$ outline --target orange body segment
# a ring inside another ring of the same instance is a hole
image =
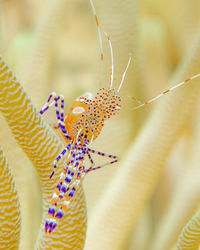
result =
[[[65,129],[69,132],[68,133],[73,140],[76,140],[77,132],[78,134],[76,123],[77,125],[77,123],[85,112],[87,112],[89,105],[76,100],[75,100],[70,109],[64,120],[65,125]],[[77,112],[75,113],[72,111],[76,108],[78,108],[80,107],[84,109],[84,112],[80,113]],[[68,140],[65,138],[64,136],[65,140]]]
[[[121,100],[119,96],[115,92],[112,88],[112,90],[104,89],[100,89],[96,96],[92,99],[86,95],[81,96],[75,100],[70,109],[64,120],[65,128],[72,140],[75,141],[80,132],[85,135],[90,142],[94,141],[99,135],[104,125],[104,121],[108,119],[112,116],[117,114],[120,109],[120,104]],[[64,139],[68,142],[66,138]]]

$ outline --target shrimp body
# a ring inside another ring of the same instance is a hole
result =
[[[72,140],[76,140],[77,135],[80,130],[82,134],[87,137],[90,142],[96,139],[99,135],[104,125],[105,120],[109,119],[112,116],[119,114],[121,98],[116,94],[114,89],[108,89],[102,88],[93,99],[91,94],[87,94],[79,97],[75,100],[64,120],[65,126],[66,131],[68,131],[69,135],[72,139]]]
[[[98,91],[97,95],[93,98],[91,94],[87,93],[77,98],[72,105],[67,115],[63,119],[64,100],[62,96],[57,97],[55,93],[52,93],[48,99],[47,104],[53,96],[56,109],[56,114],[61,132],[67,144],[63,151],[58,155],[53,164],[55,169],[57,168],[57,164],[60,159],[66,155],[66,159],[60,175],[58,183],[51,199],[48,211],[48,217],[45,224],[45,231],[51,233],[56,228],[58,221],[62,218],[70,203],[79,185],[86,173],[100,168],[106,165],[116,163],[118,160],[117,156],[107,154],[90,149],[89,146],[99,135],[104,125],[104,121],[115,115],[119,114],[121,98],[116,93],[114,89],[107,89],[103,88]],[[96,154],[113,159],[110,162],[100,166],[95,166],[91,154]],[[85,159],[87,155],[92,165],[87,170],[85,167]],[[48,105],[46,104],[40,112],[42,115],[52,104]],[[61,105],[59,110],[58,103],[61,99]],[[51,179],[54,174],[54,170],[50,177]]]
[[[104,125],[105,121],[111,118],[111,117],[119,114],[121,99],[118,94],[124,80],[125,75],[130,63],[131,58],[130,57],[128,63],[119,86],[117,90],[113,89],[114,71],[112,45],[109,36],[104,32],[108,40],[110,46],[112,66],[109,88],[103,88],[98,91],[94,98],[91,93],[87,93],[78,97],[73,103],[67,115],[64,118],[64,98],[62,95],[58,96],[54,93],[50,94],[47,102],[41,110],[40,113],[41,115],[48,110],[50,106],[55,105],[57,120],[62,135],[67,145],[54,161],[53,163],[54,169],[50,177],[52,178],[57,167],[59,160],[63,157],[65,157],[65,162],[62,168],[59,180],[51,199],[48,211],[48,217],[45,224],[45,233],[51,233],[56,228],[59,220],[61,220],[70,204],[70,202],[74,195],[80,183],[88,172],[99,169],[107,165],[115,163],[119,160],[117,156],[112,155],[93,150],[89,147],[92,142],[97,139]],[[98,30],[101,53],[101,60],[103,60],[103,51],[101,33],[99,24],[94,5],[92,0],[90,2]],[[111,161],[96,167],[92,157],[92,154],[96,154],[100,156],[109,158]],[[86,169],[85,164],[85,159],[87,156],[92,166]]]

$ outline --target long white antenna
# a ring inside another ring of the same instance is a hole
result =
[[[114,64],[113,53],[112,44],[110,38],[110,36],[104,31],[103,31],[107,38],[109,43],[111,56],[111,74],[110,85],[110,89],[112,89],[113,82],[114,76]]]
[[[92,0],[90,0],[90,2],[94,16],[96,23],[98,31],[99,41],[100,45],[101,57],[101,61],[103,61],[103,50],[102,39],[101,32],[98,19],[97,16],[95,8]]]
[[[116,92],[118,93],[120,90],[124,81],[126,73],[129,67],[131,61],[131,57],[130,56],[125,70],[122,76],[122,79],[118,88]]]
[[[194,79],[200,77],[200,74],[197,74],[193,76],[188,78],[188,79],[185,80],[166,90],[164,91],[159,95],[149,100],[144,103],[141,104],[137,106],[132,110],[134,110],[138,109],[148,104],[149,104],[158,99],[164,95],[170,92],[171,91],[172,91],[181,86],[189,82],[189,81]]]

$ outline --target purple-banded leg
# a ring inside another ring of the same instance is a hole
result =
[[[47,219],[45,225],[45,231],[49,233],[51,233],[56,227],[58,223],[58,220],[62,219],[63,215],[71,201],[81,180],[81,176],[84,176],[85,174],[83,171],[83,167],[79,165],[83,164],[85,148],[78,148],[76,144],[73,146],[69,145],[71,146],[67,149],[70,150],[71,159],[69,160],[65,169],[65,173],[62,172],[60,178],[62,181],[59,182],[56,188],[60,192],[55,192],[52,197],[51,204],[48,211],[48,216],[51,217]],[[61,201],[66,195],[67,197],[65,201],[63,201],[62,205],[58,210],[57,207],[57,200]],[[67,152],[63,150],[63,152],[57,157],[57,161],[58,161],[62,158],[61,157]],[[53,172],[51,176],[52,178],[53,174]]]
[[[83,152],[78,150],[79,149],[75,150],[74,149],[73,147],[71,151],[70,150],[71,157],[70,161],[69,161],[65,170],[65,175],[62,182],[62,185],[59,186],[59,197],[61,200],[69,189],[71,185],[78,185],[78,183],[76,183],[80,181],[81,174],[84,174],[83,168],[84,156]]]
[[[46,233],[50,233],[56,228],[57,224],[57,223],[56,219],[52,218],[48,219],[47,219],[45,223],[45,231]]]
[[[91,167],[95,166],[94,165],[94,162],[89,152],[87,150],[87,154],[90,161],[92,165]]]
[[[56,95],[54,99],[55,103],[55,106],[57,119],[63,122],[64,120],[64,97],[61,95],[60,94],[57,98]],[[59,111],[58,103],[59,99],[61,101],[60,105],[60,109]]]
[[[64,122],[63,122],[59,120],[58,119],[58,123],[59,127],[61,130],[66,139],[71,140],[71,138],[67,131],[66,131]]]
[[[57,168],[57,164],[60,159],[67,153],[65,152],[69,152],[71,148],[71,143],[69,143],[65,149],[64,147],[64,149],[57,157],[54,161],[53,164],[54,165],[54,169],[56,169]],[[50,180],[52,178],[55,172],[55,170],[53,170],[52,174],[50,176]]]
[[[119,161],[119,157],[114,155],[108,154],[98,151],[94,150],[90,148],[87,148],[88,152],[90,152],[94,154],[96,154],[100,156],[107,157],[107,158],[118,159]]]
[[[65,201],[63,201],[61,206],[58,210],[57,213],[54,209],[53,212],[53,218],[47,219],[45,225],[45,231],[51,234],[56,227],[58,223],[58,220],[61,220],[64,215],[64,213],[67,209],[76,191],[76,187],[74,186],[72,187],[71,187],[67,197]]]
[[[60,191],[64,193],[64,195],[67,195],[66,199],[63,201],[61,207],[56,212],[56,206],[50,206],[49,210],[48,211],[48,215],[51,216],[50,218],[46,220],[45,227],[45,231],[49,233],[51,233],[56,227],[58,223],[58,220],[61,220],[69,205],[76,191],[81,180],[81,175],[85,176],[84,175],[84,173],[78,171],[76,177],[75,181],[74,181],[71,183],[71,177],[74,177],[73,176],[72,172],[68,173],[68,177],[70,179],[65,180],[67,182],[67,186],[63,185],[59,187]],[[59,194],[59,198],[61,199],[64,197],[62,196],[61,198]],[[69,185],[70,182],[70,187]],[[70,176],[71,176],[70,178],[69,177]]]
[[[63,208],[68,206],[70,202],[71,201],[64,201],[62,206],[58,209],[57,206],[57,201],[61,201],[64,195],[66,194],[70,195],[69,194],[71,188],[70,185],[73,185],[74,182],[71,183],[72,179],[73,179],[74,173],[73,168],[69,166],[67,166],[65,170],[67,174],[61,173],[61,178],[62,180],[63,181],[58,183],[56,188],[59,193],[55,192],[53,194],[51,202],[51,205],[49,206],[48,213],[49,218],[46,220],[45,227],[45,232],[50,233],[55,229],[58,223],[58,219],[59,220],[63,217],[64,213]]]
[[[64,194],[65,196],[67,193],[67,196],[65,200],[64,202],[63,200],[63,206],[58,211],[55,216],[56,218],[61,219],[63,216],[67,206],[70,204],[71,200],[73,197],[79,185],[81,180],[81,175],[83,174],[84,176],[84,173],[78,171],[75,177],[75,179],[69,186],[69,183],[67,183],[67,188],[64,186],[62,186],[63,190],[62,191]],[[70,180],[66,180],[71,182],[71,178]],[[69,174],[68,177],[69,179]]]
[[[56,93],[54,92],[52,92],[48,98],[47,101],[44,105],[40,111],[41,116],[44,112],[46,112],[54,103],[54,99],[52,103],[50,103],[50,102],[53,97],[53,100],[56,96]]]
[[[44,112],[46,112],[54,103],[56,110],[56,115],[58,120],[64,121],[64,97],[62,95],[56,96],[56,93],[54,92],[52,92],[48,98],[47,102],[45,104],[41,110],[40,111],[41,116]],[[58,102],[60,100],[61,100],[60,109],[59,111]],[[50,102],[52,99],[53,97],[53,100],[50,104]]]
[[[70,160],[69,164],[73,164],[75,161],[75,159],[77,155],[76,151],[78,147],[77,148],[77,144],[76,142],[74,146],[73,147],[73,149],[71,143],[69,143],[65,149],[60,153],[54,161],[53,163],[54,167],[54,169],[57,168],[57,163],[67,151],[71,153],[72,157],[71,162]],[[72,138],[68,135],[66,130],[64,130],[65,128],[61,131],[66,131],[66,133],[63,132],[64,136],[68,139],[70,139]],[[53,171],[50,177],[50,179],[52,178],[55,172]],[[79,155],[79,160],[80,160],[84,157],[80,156]],[[80,153],[81,152],[77,153],[80,154]]]
[[[70,184],[71,186],[74,181],[75,173],[75,172],[74,168],[69,166],[68,165],[67,170],[63,178],[62,184],[60,184],[58,188],[59,190],[59,199],[62,199],[66,193],[70,188]]]
[[[64,119],[64,97],[62,95],[56,96],[56,93],[54,92],[52,92],[49,97],[47,101],[43,107],[40,112],[41,115],[45,112],[54,104],[56,110],[56,114],[58,122],[58,124],[63,134],[66,138],[70,140],[71,138],[67,132],[65,128]],[[59,109],[59,104],[58,102],[60,99],[60,107]],[[53,102],[50,103],[50,102],[52,99],[53,97]]]
[[[55,104],[56,114],[58,122],[58,124],[65,137],[68,139],[71,139],[67,132],[65,128],[64,119],[64,98],[61,94],[60,96],[54,98]],[[60,108],[59,110],[58,101],[61,100],[60,107]]]
[[[97,166],[93,166],[94,162],[91,156],[88,155],[89,158],[92,164],[93,165],[89,168],[84,170],[85,173],[99,169],[105,166],[113,164],[119,161],[119,158],[116,156],[108,154],[93,150],[93,149],[88,148],[88,152],[99,155],[105,157],[113,159],[113,160],[104,164]]]
[[[81,162],[84,160],[84,156],[82,152],[82,151],[75,150],[72,146],[72,148],[70,152],[71,158],[68,162],[64,172],[66,173],[61,173],[62,184],[59,183],[57,187],[59,192],[59,198],[62,199],[65,194],[69,189],[70,185],[72,185],[76,180],[76,174],[80,167]]]
[[[96,170],[101,168],[105,166],[113,164],[119,161],[119,159],[118,159],[111,161],[101,165],[94,167],[91,166],[90,168],[84,170],[85,173],[89,173],[88,172]]]

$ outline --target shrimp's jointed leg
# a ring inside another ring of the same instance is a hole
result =
[[[115,160],[113,160],[102,165],[101,165],[94,167],[93,168],[94,162],[90,154],[87,154],[90,161],[91,161],[92,165],[90,168],[86,169],[84,169],[84,172],[87,173],[91,171],[93,171],[101,168],[108,165],[115,163],[119,161],[119,158],[116,156],[108,154],[93,150],[93,149],[88,148],[88,153],[90,152],[94,154],[101,155],[99,156],[107,157],[113,159]]]
[[[58,124],[63,134],[66,138],[67,140],[71,140],[71,138],[67,132],[65,128],[64,119],[64,97],[62,95],[56,96],[56,93],[54,92],[52,92],[48,98],[47,102],[45,104],[41,110],[40,109],[40,114],[42,115],[53,105],[55,106],[57,119],[58,120]],[[58,102],[60,99],[60,108]],[[50,102],[52,99],[53,97],[53,100],[50,104]]]
[[[54,161],[53,164],[55,170],[57,168],[57,164],[60,159],[66,154],[67,151],[68,153],[71,148],[71,143],[69,143],[65,149],[64,147],[64,149],[57,157]],[[52,178],[55,172],[54,169],[51,175],[50,176],[50,180]]]
[[[67,182],[67,189],[64,185],[61,189],[61,185],[58,187],[59,191],[64,192],[66,196],[67,195],[66,199],[62,202],[62,204],[59,209],[59,210],[56,211],[57,202],[52,206],[50,206],[48,213],[50,217],[50,218],[46,220],[45,227],[45,231],[49,233],[51,233],[56,227],[58,223],[58,220],[61,220],[64,215],[64,214],[68,208],[69,205],[81,181],[85,174],[84,172],[80,171],[78,171],[75,177],[75,181],[69,186],[69,182],[68,184]],[[63,195],[61,197],[59,194],[59,196],[55,194],[57,197],[57,199],[62,199]],[[71,172],[70,183],[73,176]],[[69,178],[69,173],[68,176]],[[67,181],[68,182],[68,178]]]

